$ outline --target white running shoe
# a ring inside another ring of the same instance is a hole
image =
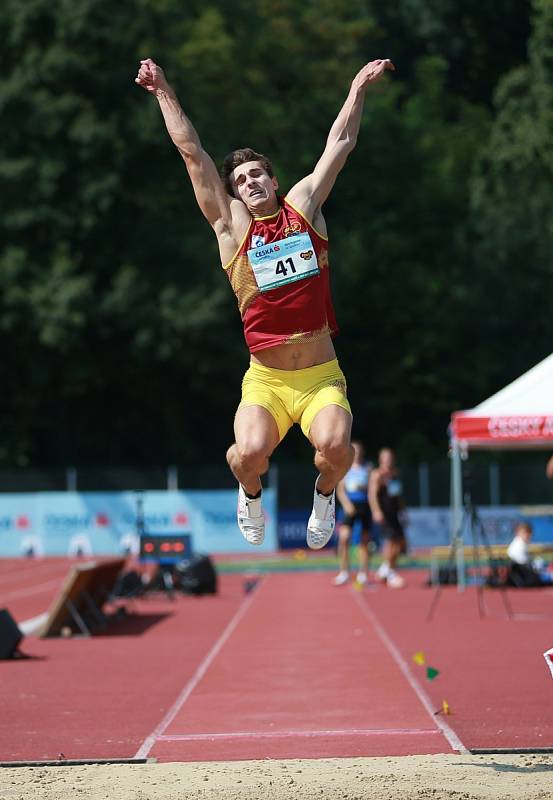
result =
[[[399,589],[405,587],[405,580],[398,574],[394,570],[390,570],[387,577],[386,581],[388,588]]]
[[[341,570],[335,577],[333,580],[333,584],[336,586],[341,586],[345,584],[349,581],[349,574],[346,570]]]
[[[239,529],[246,540],[253,545],[260,545],[264,542],[265,524],[265,520],[262,509],[262,504],[261,495],[255,499],[248,498],[241,484],[239,486],[237,513],[237,521]]]
[[[388,576],[390,572],[390,568],[388,562],[383,562],[378,569],[376,573],[377,578],[382,581],[386,581]]]
[[[356,578],[356,583],[360,585],[367,585],[368,581],[368,577],[366,572],[358,572]]]
[[[307,526],[307,544],[312,549],[321,549],[326,545],[332,536],[335,526],[335,490],[329,497],[319,494],[315,485],[313,507]]]

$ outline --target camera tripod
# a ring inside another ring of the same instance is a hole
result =
[[[464,492],[463,513],[459,528],[453,535],[450,546],[447,563],[447,574],[456,573],[456,580],[459,581],[460,576],[455,568],[458,563],[458,554],[461,549],[463,556],[463,570],[464,568],[464,547],[465,535],[472,545],[472,578],[477,590],[477,602],[480,619],[484,617],[486,612],[483,594],[486,583],[499,587],[508,618],[513,618],[512,608],[508,598],[504,582],[500,579],[498,559],[494,557],[484,526],[476,508],[473,504],[470,492]],[[427,618],[431,620],[438,604],[441,595],[442,585],[438,575],[438,583],[435,588],[434,594]]]

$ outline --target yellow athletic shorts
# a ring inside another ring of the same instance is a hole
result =
[[[345,377],[339,366],[338,361],[334,360],[312,367],[296,370],[284,370],[269,368],[252,362],[243,379],[241,406],[260,405],[271,413],[276,422],[281,441],[294,423],[299,423],[305,436],[308,437],[311,424],[318,411],[329,405],[338,405],[351,414],[351,409],[347,397],[347,389]]]

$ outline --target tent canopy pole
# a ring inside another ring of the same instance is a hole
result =
[[[450,448],[451,468],[450,495],[451,499],[450,526],[450,541],[456,557],[457,579],[458,591],[464,591],[466,582],[464,559],[464,544],[462,532],[463,499],[462,494],[463,489],[462,466],[462,460],[467,458],[468,454],[467,449],[457,440],[453,437]]]

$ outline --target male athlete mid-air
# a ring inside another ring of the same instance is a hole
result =
[[[284,197],[277,194],[279,187],[269,159],[249,148],[238,149],[226,156],[220,175],[166,79],[163,70],[150,59],[141,60],[136,82],[156,97],[171,138],[185,162],[198,205],[216,234],[222,264],[237,298],[251,360],[242,383],[242,397],[234,421],[235,442],[227,451],[227,461],[239,484],[237,525],[248,542],[259,546],[265,537],[260,476],[267,471],[271,454],[293,424],[298,422],[315,450],[314,462],[319,473],[315,485],[313,508],[307,525],[307,544],[315,550],[324,547],[332,535],[335,523],[335,487],[351,466],[353,453],[350,441],[352,418],[344,376],[337,361],[332,339],[338,332],[330,291],[327,230],[321,209],[358,137],[366,89],[394,67],[389,59],[371,61],[354,77],[347,98],[331,128],[326,145],[312,173],[301,179]]]

